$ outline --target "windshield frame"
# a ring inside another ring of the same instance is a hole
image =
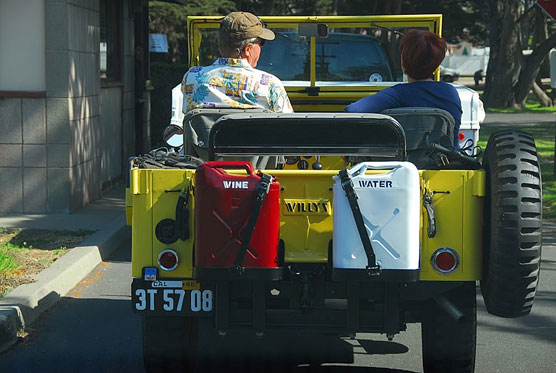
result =
[[[329,28],[359,28],[374,27],[386,29],[407,28],[424,28],[441,36],[442,14],[423,14],[419,15],[392,15],[368,16],[260,16],[267,28],[297,28],[300,23],[326,23]],[[385,82],[381,83],[371,82],[353,82],[341,81],[336,84],[324,81],[318,81],[316,67],[317,60],[316,45],[316,37],[310,37],[310,81],[283,81],[285,87],[304,89],[318,87],[327,90],[340,86],[350,87],[351,90],[358,87],[367,90],[371,87],[377,87],[378,90],[396,84],[396,82]],[[200,58],[199,53],[202,39],[200,30],[205,28],[218,29],[223,16],[188,16],[187,21],[189,43],[188,44],[189,67],[199,65]],[[434,74],[434,80],[440,80],[439,68]]]

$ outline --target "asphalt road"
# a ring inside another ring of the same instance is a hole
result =
[[[525,126],[529,125],[532,126],[549,123],[556,124],[556,113],[546,113],[540,112],[538,113],[487,113],[484,121],[480,126],[501,126],[516,125]]]
[[[101,264],[82,282],[31,327],[29,335],[13,348],[0,356],[0,372],[142,372],[141,331],[140,318],[130,310],[130,254],[127,246],[118,250],[110,260]],[[284,335],[266,336],[261,341],[250,336],[233,339],[230,335],[220,342],[222,348],[229,353],[245,352],[245,356],[268,356],[272,359],[263,366],[250,366],[246,357],[241,365],[232,365],[229,360],[205,362],[200,372],[273,371],[273,359],[280,360],[296,351],[304,350],[304,357],[328,361],[320,367],[301,366],[290,370],[296,372],[421,372],[420,325],[408,325],[408,331],[399,335],[390,343],[381,335],[358,334],[356,340],[341,340],[318,336],[296,335],[292,337]],[[556,225],[552,225],[550,236],[545,235],[545,242],[555,246],[544,245],[540,285],[532,314],[518,319],[502,319],[486,314],[479,295],[477,355],[476,372],[556,372]],[[205,344],[205,348],[217,351],[216,346]],[[347,364],[353,358],[353,363]]]

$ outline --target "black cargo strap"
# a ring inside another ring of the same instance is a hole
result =
[[[241,241],[241,245],[236,256],[234,270],[239,274],[243,273],[243,269],[242,264],[246,253],[249,248],[250,241],[263,204],[264,200],[269,192],[272,180],[272,176],[262,173],[261,172],[260,179],[255,188],[256,198],[251,210],[251,213]]]
[[[339,174],[341,181],[341,185],[346,194],[362,243],[367,257],[368,263],[366,268],[370,276],[375,276],[380,275],[381,270],[379,265],[377,265],[374,251],[365,226],[358,202],[357,201],[358,197],[354,189],[352,179],[346,170],[341,170]]]
[[[195,169],[203,163],[201,159],[188,155],[181,155],[173,151],[166,148],[157,148],[141,156],[131,158],[131,167],[136,167],[142,169]]]
[[[189,186],[181,191],[176,207],[175,218],[176,216],[176,226],[179,238],[184,241],[190,237],[189,216],[189,212],[188,203],[190,191],[190,186]]]

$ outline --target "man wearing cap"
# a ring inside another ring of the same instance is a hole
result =
[[[273,32],[265,27],[259,18],[249,12],[232,12],[223,19],[220,26],[218,44],[221,57],[216,60],[212,65],[203,67],[199,66],[192,67],[183,77],[181,88],[184,95],[183,109],[184,113],[196,108],[237,108],[241,109],[256,108],[263,108],[275,112],[289,113],[294,111],[281,81],[274,75],[255,69],[261,52],[261,48],[266,40],[272,40],[276,37]]]

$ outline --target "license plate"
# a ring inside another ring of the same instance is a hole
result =
[[[196,314],[207,314],[213,312],[213,291],[210,289],[205,289],[201,288],[200,284],[194,281],[143,281],[136,283],[132,287],[132,306],[134,310],[140,313],[173,313]]]

